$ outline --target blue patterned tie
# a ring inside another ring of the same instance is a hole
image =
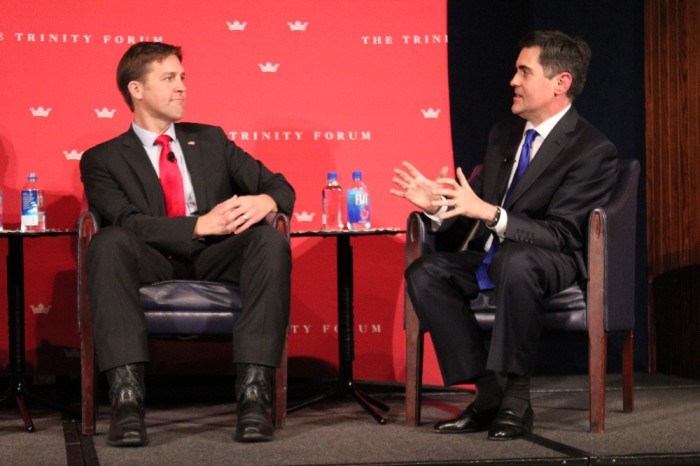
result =
[[[529,164],[531,153],[531,147],[532,143],[538,134],[534,128],[526,131],[525,141],[523,145],[516,170],[503,202],[504,204],[525,172]],[[488,268],[492,260],[499,245],[498,239],[494,238],[487,254],[476,272],[476,275],[480,290],[486,290],[495,288],[495,285],[488,274]]]

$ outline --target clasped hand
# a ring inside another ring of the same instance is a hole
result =
[[[239,234],[260,221],[270,212],[275,210],[276,204],[272,198],[266,194],[259,195],[239,196],[236,195],[214,207],[210,212],[198,218],[194,233],[195,237],[212,235]]]

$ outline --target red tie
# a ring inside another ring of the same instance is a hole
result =
[[[171,149],[170,144],[171,138],[167,135],[159,135],[155,142],[161,145],[161,150],[159,162],[160,180],[164,194],[166,208],[166,212],[169,217],[186,215],[186,208],[182,178],[175,156]]]

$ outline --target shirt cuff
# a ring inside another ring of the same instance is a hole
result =
[[[506,230],[508,218],[507,211],[501,207],[501,212],[498,221],[495,225],[488,227],[495,232],[501,242],[505,237]]]
[[[442,206],[439,211],[433,214],[426,212],[423,213],[431,220],[431,227],[432,231],[437,231],[442,224],[442,220],[440,216],[446,212],[447,212],[448,208],[447,206]]]

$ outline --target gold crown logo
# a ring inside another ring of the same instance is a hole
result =
[[[298,20],[293,23],[292,22],[288,22],[288,26],[289,26],[291,31],[305,31],[308,25],[308,22],[306,22],[302,23]]]
[[[241,22],[237,20],[236,20],[232,22],[227,22],[228,29],[231,31],[244,31],[246,27],[247,23],[248,22]]]
[[[298,222],[310,222],[312,221],[315,214],[316,213],[309,213],[305,211],[302,211],[304,212],[294,214]]]
[[[279,67],[279,64],[273,64],[269,62],[268,62],[264,64],[259,64],[259,66],[262,72],[272,72],[272,73],[276,72],[278,67]]]
[[[64,150],[63,153],[66,159],[69,160],[81,160],[81,159],[83,152],[78,152],[78,151],[74,149],[69,152]]]
[[[435,119],[438,118],[439,114],[441,110],[439,109],[427,108],[429,109],[422,109],[421,111],[423,115],[423,117],[427,119],[431,118]]]
[[[39,108],[30,108],[31,114],[35,117],[48,117],[52,109],[50,108],[45,109],[41,106],[37,107]]]
[[[95,112],[98,118],[112,118],[114,114],[117,110],[115,109],[110,110],[105,107],[104,106],[101,110],[99,109],[94,109]]]
[[[48,314],[52,306],[50,305],[46,306],[42,303],[37,304],[39,305],[30,305],[31,311],[35,314]]]

